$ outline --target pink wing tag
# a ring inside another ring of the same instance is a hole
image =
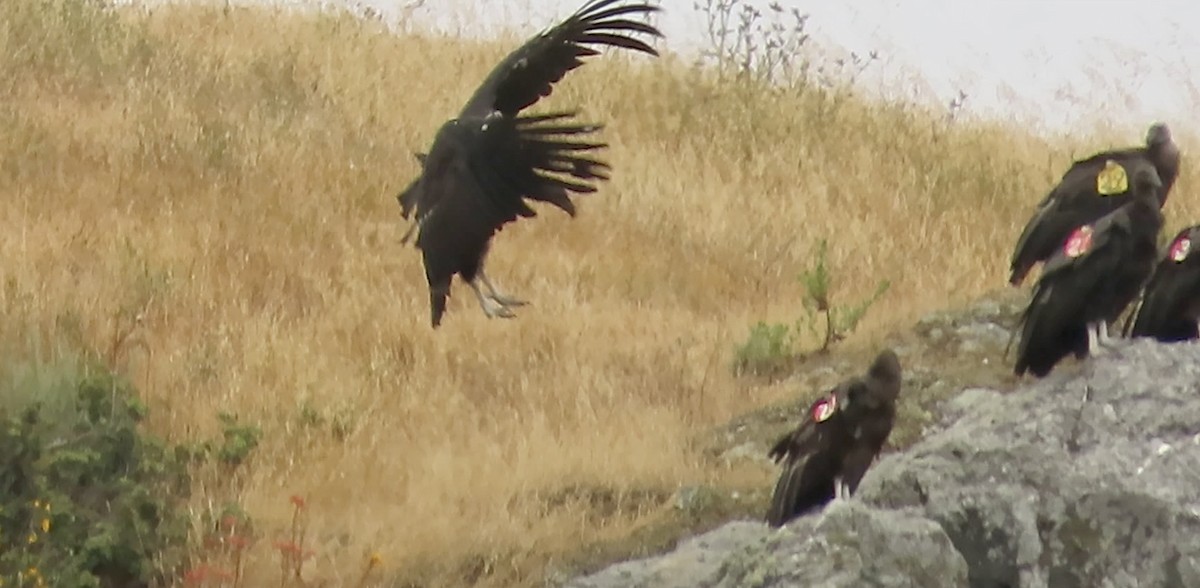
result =
[[[814,421],[818,423],[826,421],[836,412],[837,402],[835,394],[830,394],[828,397],[823,399],[815,405],[812,411],[812,417]]]
[[[1093,231],[1092,227],[1087,224],[1076,229],[1067,240],[1064,246],[1064,252],[1068,257],[1075,258],[1080,256],[1087,252],[1091,247],[1092,243],[1092,235]]]
[[[1177,263],[1184,261],[1187,257],[1190,251],[1190,239],[1186,236],[1182,236],[1173,243],[1170,249],[1169,255],[1171,259]]]

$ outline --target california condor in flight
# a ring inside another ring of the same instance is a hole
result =
[[[597,192],[596,181],[608,180],[609,165],[595,157],[607,144],[587,138],[603,126],[576,122],[573,111],[558,111],[541,114],[522,114],[523,110],[550,95],[554,84],[600,51],[595,47],[610,46],[658,56],[656,49],[634,36],[663,37],[657,27],[633,18],[658,11],[659,7],[643,2],[622,4],[620,0],[593,0],[562,22],[527,41],[493,69],[456,118],[441,125],[428,154],[417,154],[422,173],[397,197],[406,220],[415,209],[416,220],[401,242],[407,242],[415,230],[417,247],[421,249],[430,296],[432,326],[436,329],[442,320],[453,276],[457,275],[472,288],[485,314],[489,317],[514,317],[511,308],[525,302],[499,292],[482,269],[493,234],[517,218],[537,216],[527,200],[546,202],[574,217],[576,210],[571,195]]]

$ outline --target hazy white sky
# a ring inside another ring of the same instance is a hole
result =
[[[777,0],[780,5],[810,14],[807,30],[826,54],[878,51],[880,59],[860,78],[866,88],[886,94],[946,104],[961,91],[967,92],[966,113],[1016,118],[1052,131],[1092,124],[1110,124],[1138,135],[1153,120],[1166,120],[1182,130],[1193,121],[1200,122],[1200,0]],[[460,34],[487,35],[499,27],[513,27],[529,36],[578,8],[585,0],[426,0],[419,9],[403,10],[418,0],[363,0],[388,15],[409,14],[415,24]],[[692,51],[704,41],[704,18],[694,5],[697,0],[661,0],[665,11],[658,24],[668,36],[667,47],[683,52]],[[764,8],[768,0],[740,0]]]

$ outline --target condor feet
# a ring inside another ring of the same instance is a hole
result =
[[[492,300],[505,307],[514,307],[525,306],[529,304],[528,302],[514,297],[510,295],[494,293],[490,297]]]
[[[516,314],[506,305],[501,301],[491,297],[483,296],[479,300],[482,308],[485,314],[489,318],[515,318]]]
[[[513,318],[517,315],[511,309],[515,307],[524,306],[529,302],[499,292],[491,285],[487,278],[480,279],[469,284],[474,292],[485,315],[491,318]],[[481,280],[490,292],[486,295],[478,285]]]
[[[1088,355],[1094,357],[1107,354],[1112,352],[1119,346],[1120,341],[1109,334],[1108,329],[1108,325],[1106,321],[1101,321],[1098,323],[1094,323],[1087,326],[1088,340]]]

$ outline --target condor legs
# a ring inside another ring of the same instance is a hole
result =
[[[1108,332],[1108,322],[1105,320],[1101,320],[1086,326],[1087,332],[1088,355],[1094,356],[1106,353],[1112,350],[1115,341]]]
[[[528,302],[500,292],[486,275],[482,267],[478,272],[478,278],[488,290],[490,294],[490,298],[501,305],[505,307],[523,306],[528,304]]]
[[[522,306],[528,304],[527,302],[500,292],[486,275],[481,267],[476,274],[475,280],[468,282],[486,316],[490,318],[515,318],[515,314],[510,307]],[[488,293],[484,293],[480,286],[480,282],[487,289]]]
[[[412,222],[401,238],[400,243],[402,245],[407,245],[414,235],[415,236],[422,223],[422,219],[418,219],[417,221]]]
[[[849,500],[853,493],[848,484],[843,477],[839,476],[834,485],[835,494],[834,495],[834,501],[845,501]]]
[[[483,311],[488,318],[513,318],[516,316],[509,308],[490,296],[483,293],[480,288],[478,283],[480,280],[478,279],[468,283],[475,295]]]

